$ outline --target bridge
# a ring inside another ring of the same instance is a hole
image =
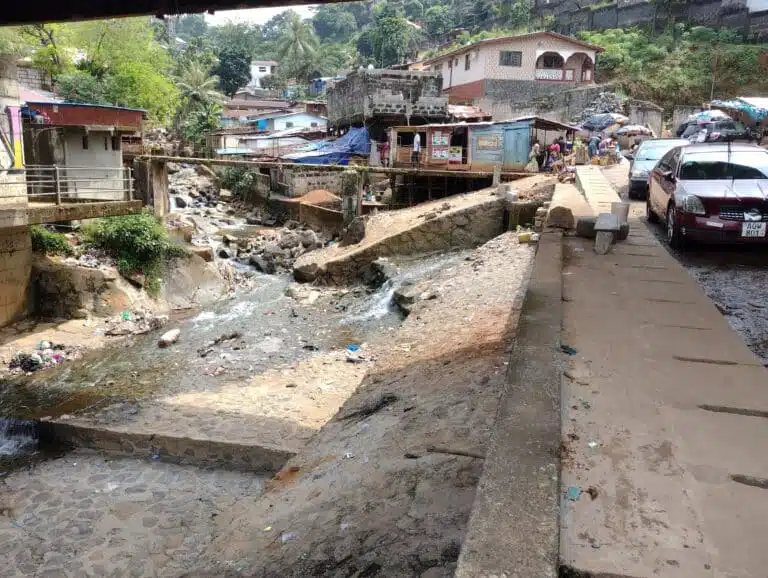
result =
[[[141,199],[134,199],[134,182],[131,168],[34,166],[8,172],[0,183],[0,228],[21,227],[29,225],[88,219],[129,214],[140,211],[144,203]]]
[[[32,251],[29,225],[132,214],[141,210],[145,202],[140,198],[134,198],[134,176],[129,168],[33,166],[24,168],[0,168],[0,327],[22,316],[26,309],[32,262]]]

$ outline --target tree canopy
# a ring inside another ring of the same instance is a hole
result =
[[[250,54],[241,48],[235,47],[225,47],[219,51],[218,56],[219,60],[218,64],[213,71],[219,78],[219,84],[222,92],[228,96],[233,97],[237,90],[247,85],[251,78],[250,64],[251,60]]]

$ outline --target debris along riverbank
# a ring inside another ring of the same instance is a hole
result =
[[[402,326],[379,350],[376,358],[354,395],[348,399],[336,416],[268,483],[263,497],[241,499],[216,519],[216,541],[205,553],[206,566],[192,570],[213,575],[272,576],[352,575],[419,576],[431,569],[434,576],[453,575],[482,467],[482,456],[491,429],[506,370],[506,348],[515,331],[535,249],[518,243],[510,232],[474,251],[463,260],[435,274],[429,287],[436,298],[421,301]]]

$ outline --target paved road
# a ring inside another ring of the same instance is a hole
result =
[[[693,246],[683,252],[671,251],[677,259],[698,282],[709,298],[713,300],[732,328],[740,334],[752,351],[762,359],[763,363],[768,364],[768,261],[768,249],[735,247],[703,246]],[[605,175],[626,200],[627,170],[624,165],[603,171]],[[643,215],[645,211],[645,202],[632,201],[632,214]],[[663,225],[653,225],[649,228],[660,240],[664,241]],[[670,249],[665,241],[664,246]]]

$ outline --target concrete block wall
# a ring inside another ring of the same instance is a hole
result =
[[[51,80],[49,75],[39,69],[26,66],[18,66],[17,71],[17,79],[20,85],[27,88],[35,90],[51,90]]]
[[[336,194],[340,191],[341,185],[341,172],[337,171],[315,171],[296,169],[284,169],[282,178],[282,182],[285,186],[285,192],[286,196],[293,197],[301,196],[311,191],[319,189],[324,189]]]
[[[442,75],[436,72],[390,70],[365,70],[353,72],[328,90],[328,118],[330,123],[336,125],[359,121],[377,114],[392,114],[382,108],[399,104],[410,104],[413,108],[412,114],[422,114],[424,110],[436,109],[438,113],[447,110],[447,97],[442,96]],[[396,114],[409,114],[406,108],[406,112],[396,112]]]
[[[674,135],[676,128],[691,115],[704,110],[699,106],[693,106],[679,105],[674,107],[672,117],[672,123],[671,127]]]

